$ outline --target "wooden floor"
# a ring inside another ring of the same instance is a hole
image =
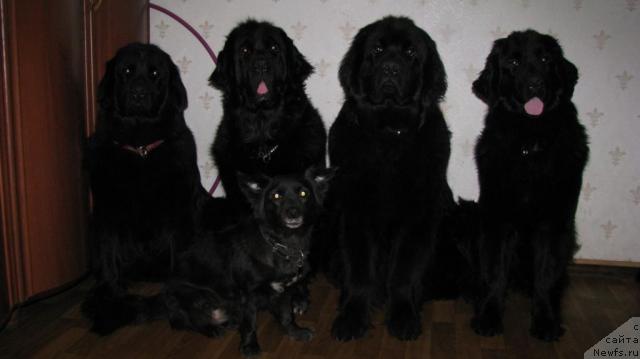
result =
[[[529,304],[526,298],[516,295],[510,297],[505,319],[505,335],[492,338],[479,337],[471,331],[468,324],[471,314],[471,307],[461,300],[432,302],[425,305],[423,313],[423,334],[417,341],[402,342],[390,337],[382,325],[382,313],[377,313],[374,318],[374,326],[365,339],[341,344],[330,337],[330,327],[334,317],[338,292],[323,279],[316,280],[312,287],[312,304],[308,313],[300,318],[299,323],[315,328],[316,337],[308,343],[299,343],[285,337],[269,314],[260,313],[258,338],[263,350],[262,358],[460,358],[583,358],[583,352],[632,316],[640,316],[640,285],[633,280],[633,271],[592,269],[587,267],[572,268],[572,282],[564,302],[567,332],[560,342],[549,344],[538,341],[528,336],[529,318]],[[92,282],[87,280],[74,288],[56,296],[21,309],[11,325],[0,333],[0,358],[159,358],[172,357],[216,359],[240,357],[238,349],[239,339],[237,333],[229,333],[222,338],[210,339],[194,333],[174,331],[163,321],[124,329],[108,337],[99,337],[87,331],[88,325],[79,312],[79,304]]]

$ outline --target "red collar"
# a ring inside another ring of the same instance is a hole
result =
[[[161,139],[149,144],[136,147],[129,145],[123,145],[114,140],[114,143],[119,146],[123,149],[134,153],[144,159],[148,157],[149,153],[161,145],[166,140]]]

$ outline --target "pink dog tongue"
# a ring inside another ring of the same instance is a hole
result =
[[[264,81],[261,81],[258,86],[257,91],[257,92],[259,95],[263,95],[269,92],[267,85]]]
[[[544,102],[543,104],[542,100],[537,97],[534,97],[525,103],[524,107],[527,114],[531,115],[536,116],[540,115],[543,111],[544,107]]]

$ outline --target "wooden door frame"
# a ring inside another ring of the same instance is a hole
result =
[[[24,173],[22,163],[21,139],[19,126],[14,126],[13,120],[16,116],[14,104],[15,99],[12,79],[15,75],[9,65],[14,54],[11,50],[11,44],[16,40],[11,38],[10,23],[13,19],[9,12],[12,11],[7,0],[0,0],[0,32],[2,41],[0,78],[2,82],[1,91],[1,100],[2,120],[0,124],[0,210],[2,249],[4,253],[4,278],[7,290],[8,305],[12,307],[26,298],[27,289],[28,270],[24,263],[25,255],[25,249],[21,240],[24,236],[25,227],[22,218],[24,218],[24,208],[20,205],[24,191],[23,184]]]

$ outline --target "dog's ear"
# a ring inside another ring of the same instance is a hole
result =
[[[356,35],[341,62],[338,74],[340,83],[346,96],[361,97],[363,96],[362,89],[359,79],[360,68],[364,57],[364,47],[367,39],[373,30],[373,25],[371,24],[361,29]]]
[[[260,203],[264,191],[269,184],[270,178],[264,175],[259,174],[249,175],[242,172],[237,172],[237,179],[241,190],[249,202],[253,207]]]
[[[100,81],[97,88],[97,101],[99,106],[101,110],[106,111],[110,111],[115,105],[116,100],[114,91],[115,81],[115,73],[116,69],[117,55],[106,63],[104,76]]]
[[[313,73],[314,69],[313,67],[300,52],[294,44],[292,39],[289,38],[283,30],[279,29],[281,35],[286,47],[286,58],[287,68],[290,69],[290,76],[294,84],[301,84]]]
[[[562,95],[569,100],[572,98],[575,86],[576,86],[579,76],[577,67],[572,63],[566,59],[567,58],[562,57],[560,63],[557,65],[556,70],[558,72],[558,76],[563,86],[561,86],[563,93]]]
[[[317,200],[320,204],[323,202],[329,187],[329,182],[335,175],[337,171],[336,167],[329,168],[315,167],[316,166],[308,168],[305,172],[305,179],[311,183]]]
[[[423,77],[422,102],[425,107],[429,107],[438,103],[443,99],[447,89],[447,83],[446,72],[444,66],[437,50],[437,45],[426,33],[424,34],[428,53],[423,66]]]
[[[235,70],[233,48],[234,36],[229,36],[226,41],[223,49],[218,54],[215,68],[208,80],[211,86],[225,93],[230,92],[235,82]]]
[[[176,107],[179,111],[184,111],[188,106],[188,101],[187,92],[183,83],[181,79],[180,72],[178,68],[173,62],[167,54],[168,67],[169,69],[169,94],[170,98],[174,103]]]
[[[498,39],[493,44],[491,52],[486,60],[484,69],[480,73],[479,77],[472,83],[472,91],[478,98],[490,106],[498,99],[500,77],[499,62],[499,57],[505,45],[506,39]]]

